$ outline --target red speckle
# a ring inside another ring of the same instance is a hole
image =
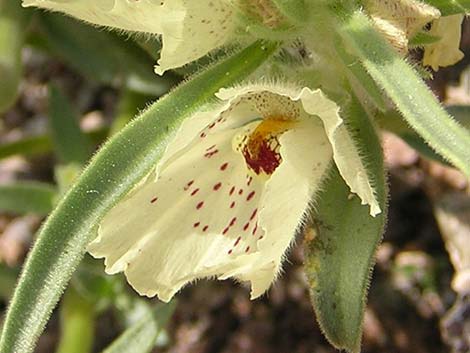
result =
[[[255,191],[251,191],[253,192],[249,192],[251,193],[248,195],[246,200],[249,201],[252,199],[255,194]]]
[[[234,246],[237,246],[239,243],[241,239],[241,237],[239,237],[235,240],[237,241],[235,242]]]
[[[154,203],[158,200],[158,197],[155,197],[149,202],[153,204]]]
[[[208,230],[209,226],[207,225],[205,225],[202,230],[204,231],[202,232],[206,232]]]
[[[233,250],[231,248],[228,252],[229,255],[232,254]]]
[[[200,135],[201,138],[205,138],[206,137],[206,133],[202,132]]]
[[[213,122],[208,126],[210,128],[208,129],[212,129],[216,124],[217,123]]]
[[[230,190],[229,195],[232,195],[233,194],[235,190],[235,186],[233,186]]]
[[[224,171],[225,170],[227,169],[228,165],[227,161],[226,163],[225,163],[220,166],[220,170]]]
[[[239,195],[242,195],[243,193],[243,189],[240,189],[238,192]]]
[[[248,222],[244,225],[243,230],[246,231],[249,227],[250,223]]]
[[[251,177],[249,177],[247,182],[247,186],[250,186],[252,182],[253,178]]]
[[[219,190],[222,185],[222,183],[220,182],[218,183],[213,186],[213,190],[217,191],[218,190]]]
[[[204,156],[204,157],[209,158],[210,158],[214,155],[218,153],[218,150],[213,150],[215,151],[210,151],[205,153]]]
[[[197,222],[193,224],[193,227],[196,228],[200,225],[200,222]]]
[[[264,238],[264,235],[261,235],[261,237],[260,235],[258,239],[260,240]]]
[[[246,162],[251,169],[258,175],[263,172],[269,175],[271,175],[281,163],[281,158],[280,154],[271,148],[269,140],[262,140],[259,145],[257,151],[253,156],[247,147],[243,150],[243,154]]]
[[[227,234],[228,230],[229,232],[229,227],[227,227],[223,230],[222,234],[224,235]]]
[[[252,235],[256,235],[255,234],[257,230],[258,225],[256,224],[252,232]]]
[[[257,209],[255,209],[252,214],[250,218],[250,220],[253,220],[255,217],[257,213]]]
[[[230,226],[233,226],[235,223],[237,219],[237,217],[236,217],[232,218],[232,219],[230,223]]]
[[[201,202],[200,202],[196,205],[196,209],[201,209],[203,207],[204,203],[202,200]]]
[[[192,180],[188,182],[184,188],[185,191],[189,189],[189,188],[194,182],[194,180]]]
[[[250,250],[250,246],[249,246],[245,249],[245,253],[246,253]]]
[[[232,208],[232,210],[235,206],[235,202],[234,201],[230,204],[230,208]]]
[[[193,191],[192,190],[191,196],[193,196],[201,189],[198,188],[196,189]]]

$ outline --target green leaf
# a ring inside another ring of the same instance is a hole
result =
[[[0,160],[6,158],[16,155],[28,156],[29,157],[48,153],[52,151],[53,147],[53,143],[49,135],[38,135],[40,136],[26,137],[17,141],[0,144]],[[101,143],[107,135],[109,129],[104,128],[84,133],[95,145]]]
[[[309,9],[305,3],[305,0],[271,0],[274,4],[282,14],[296,23],[297,22],[306,22],[309,18]]]
[[[154,61],[146,52],[131,40],[126,40],[114,33],[98,29],[61,15],[43,12],[39,17],[41,28],[47,37],[47,42],[51,50],[88,78],[105,84],[118,85],[123,84],[130,89],[146,94],[160,96],[168,92],[177,79],[170,74],[160,77],[153,72]]]
[[[375,217],[370,216],[368,205],[361,205],[360,199],[356,195],[352,196],[348,187],[335,168],[323,186],[321,193],[316,196],[313,217],[315,226],[313,240],[306,240],[306,258],[305,269],[311,289],[311,297],[320,326],[327,338],[336,348],[354,352],[360,352],[363,318],[371,271],[374,263],[374,254],[383,233],[387,210],[386,200],[387,196],[381,145],[373,126],[357,101],[353,100],[351,105],[344,114],[350,129],[354,133],[357,146],[361,146],[363,160],[368,168],[369,177],[373,182],[382,212]]]
[[[46,215],[52,210],[57,194],[55,187],[49,184],[37,182],[18,182],[12,184],[0,185],[0,210],[17,213],[26,213],[30,212],[42,215]]]
[[[232,85],[244,79],[253,72],[276,50],[277,44],[262,42],[256,42],[245,49],[213,66],[177,88],[170,94],[162,98],[110,140],[92,160],[80,177],[42,227],[35,245],[30,253],[8,312],[0,341],[0,352],[10,352],[21,353],[32,352],[36,341],[67,283],[83,256],[87,245],[95,235],[96,226],[107,211],[127,193],[154,167],[164,151],[167,144],[176,132],[183,120],[196,110],[214,99],[214,94],[222,87]]]
[[[435,36],[431,35],[425,32],[418,32],[415,36],[411,38],[408,44],[411,47],[421,47],[425,45],[432,44],[437,42],[442,38]]]
[[[413,68],[402,59],[398,55],[379,33],[375,31],[366,15],[359,11],[346,19],[342,33],[345,43],[349,45],[372,77],[385,92],[395,104],[397,109],[412,128],[418,132],[434,150],[461,170],[468,176],[470,175],[470,132],[459,125],[443,108],[432,93]]]
[[[157,305],[132,326],[129,328],[108,347],[102,353],[146,353],[151,352],[159,335],[172,315],[176,306],[175,302],[169,302],[171,303]]]
[[[470,13],[470,0],[424,0],[424,2],[435,7],[439,9],[442,15],[443,16],[447,16],[455,14],[465,13],[466,14]]]
[[[55,147],[56,152],[59,156],[62,162],[67,163],[71,163],[84,164],[88,159],[92,151],[92,146],[86,135],[83,134],[79,125],[79,119],[78,115],[73,109],[68,99],[61,93],[57,87],[50,85],[49,90],[49,125],[51,134]]]
[[[18,93],[19,83],[22,75],[21,52],[25,35],[25,28],[29,19],[28,12],[22,9],[19,1],[5,0],[0,0],[0,93],[0,112],[6,111],[15,101]]]
[[[60,337],[56,353],[88,353],[92,352],[95,323],[95,315],[94,308],[91,302],[84,298],[71,286],[66,293],[60,307],[60,320],[61,328]]]

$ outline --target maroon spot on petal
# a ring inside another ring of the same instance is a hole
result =
[[[251,191],[253,192],[249,192],[251,193],[248,195],[246,200],[249,201],[252,199],[255,194],[255,191]]]
[[[229,194],[230,196],[234,193],[235,189],[235,186],[233,186],[230,190]]]
[[[228,252],[229,255],[232,254],[233,250],[231,248]]]
[[[225,170],[227,169],[228,165],[227,161],[226,163],[225,163],[220,166],[220,170],[224,171]]]
[[[216,124],[217,123],[213,122],[208,126],[210,128],[208,129],[212,129]]]
[[[236,242],[234,244],[235,247],[238,245],[241,239],[241,237],[238,237],[236,240]]]
[[[218,153],[218,150],[213,150],[215,151],[210,151],[205,153],[204,156],[204,157],[209,158],[210,158],[214,155]]]
[[[202,132],[200,135],[201,138],[205,138],[207,136],[205,132]]]
[[[248,222],[244,225],[243,230],[244,231],[246,231],[249,227],[250,223]]]
[[[155,197],[149,202],[153,204],[154,203],[158,200],[158,197]]]
[[[238,192],[239,195],[242,195],[244,190],[242,189],[241,188]]]
[[[184,188],[185,191],[189,189],[189,188],[194,182],[194,180],[192,180],[188,182]]]
[[[204,202],[203,201],[199,202],[196,206],[196,210],[197,208],[198,210],[202,208],[204,204]]]
[[[223,230],[222,234],[224,235],[227,234],[228,230],[229,232],[229,227],[227,227]]]
[[[252,232],[252,235],[256,235],[255,234],[257,230],[258,224],[256,224]]]
[[[209,226],[207,225],[205,225],[202,230],[204,231],[202,232],[206,232],[208,230]]]
[[[234,201],[230,204],[230,208],[232,208],[232,210],[235,206],[235,202]]]
[[[193,227],[196,228],[200,225],[200,222],[197,222],[193,224]]]
[[[252,182],[253,178],[251,177],[249,177],[247,182],[247,186],[250,186]]]
[[[206,151],[210,151],[212,149],[216,147],[216,145],[215,144],[211,146],[206,149]]]
[[[191,192],[191,196],[193,196],[201,189],[197,188]]]
[[[252,214],[250,218],[250,221],[254,219],[257,213],[257,209],[255,209]]]
[[[258,239],[260,240],[264,238],[264,235],[260,235]]]
[[[217,191],[218,190],[219,190],[222,185],[222,183],[220,182],[218,183],[213,186],[213,190]]]
[[[230,222],[230,226],[233,226],[235,223],[237,219],[237,217],[236,217],[232,218],[232,220]]]
[[[246,250],[245,248],[245,253],[246,253],[250,250],[250,246],[247,246]]]

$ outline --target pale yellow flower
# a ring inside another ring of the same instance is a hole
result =
[[[461,37],[461,28],[464,17],[462,14],[457,14],[440,18],[433,23],[429,34],[440,38],[438,42],[431,44],[425,46],[423,61],[424,66],[431,66],[434,71],[438,71],[439,67],[444,67],[452,65],[458,62],[464,57],[464,53],[459,48]]]
[[[161,34],[163,45],[160,59],[155,69],[158,74],[162,74],[166,70],[182,66],[203,56],[212,50],[221,46],[230,40],[234,30],[236,17],[230,0],[23,0],[23,6],[35,6],[62,12],[93,24],[115,28],[128,31],[155,34]]]
[[[242,281],[251,281],[251,298],[256,298],[265,292],[279,273],[285,254],[293,242],[314,194],[320,189],[331,163],[334,162],[353,193],[357,194],[363,203],[369,205],[372,216],[381,212],[357,148],[340,115],[339,107],[319,90],[275,85],[258,84],[221,90],[217,95],[221,102],[205,111],[197,112],[186,120],[168,146],[156,169],[107,214],[100,225],[98,237],[88,248],[92,256],[105,258],[106,271],[111,274],[124,271],[130,284],[142,295],[155,296],[166,302],[186,284],[201,278],[214,277],[225,279],[232,277]]]

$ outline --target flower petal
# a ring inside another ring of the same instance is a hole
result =
[[[230,1],[224,0],[163,0],[159,1],[151,0],[143,0],[137,1],[123,0],[23,0],[23,6],[35,6],[63,12],[75,17],[91,23],[130,31],[157,34],[161,34],[163,43],[160,60],[154,70],[160,75],[166,70],[182,66],[207,54],[212,50],[225,44],[230,38],[234,30],[236,18]]]
[[[423,64],[427,66],[431,66],[434,71],[438,71],[439,67],[444,67],[452,65],[461,60],[465,56],[459,48],[461,36],[461,30],[462,22],[464,18],[463,14],[454,15],[443,17],[433,22],[431,29],[429,32],[430,35],[436,36],[441,38],[438,42],[425,46],[423,60]]]
[[[370,213],[373,217],[381,212],[378,201],[375,196],[373,187],[368,177],[367,172],[362,162],[359,151],[339,114],[339,107],[332,101],[325,97],[320,90],[312,91],[308,89],[303,89],[300,95],[305,111],[310,114],[318,116],[323,122],[328,137],[333,150],[333,157],[341,175],[350,188],[352,192],[357,194],[360,198],[363,204],[370,205]]]

